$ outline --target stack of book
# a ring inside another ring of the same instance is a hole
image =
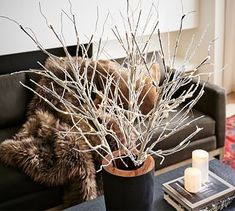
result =
[[[163,184],[164,198],[166,201],[179,211],[187,210],[192,211],[204,211],[217,210],[221,210],[229,205],[235,198],[235,187],[213,173],[209,171],[209,181],[205,184],[203,186],[199,192],[195,193],[191,193],[187,191],[184,187],[184,178],[182,177],[173,180]]]

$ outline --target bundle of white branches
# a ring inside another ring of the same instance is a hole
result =
[[[89,147],[84,153],[88,151],[95,151],[105,159],[105,154],[109,154],[112,159],[108,161],[109,165],[113,160],[118,158],[113,156],[111,148],[107,140],[107,136],[112,137],[121,153],[119,158],[128,157],[132,160],[135,166],[140,166],[149,154],[161,157],[163,162],[165,156],[172,154],[186,147],[189,143],[191,138],[203,129],[196,126],[195,131],[176,146],[170,149],[164,150],[154,150],[158,144],[202,117],[195,118],[186,124],[185,123],[189,116],[191,109],[198,101],[203,94],[205,85],[199,86],[201,73],[198,72],[199,68],[208,63],[211,43],[208,47],[208,56],[194,69],[190,71],[185,71],[185,66],[192,58],[200,43],[191,51],[193,40],[189,45],[184,62],[179,69],[174,68],[175,60],[181,37],[183,20],[186,16],[185,13],[182,17],[177,39],[175,45],[170,61],[171,66],[167,67],[162,43],[161,34],[158,25],[158,18],[152,27],[152,31],[147,40],[139,39],[139,33],[137,37],[137,31],[139,31],[139,22],[141,18],[141,10],[133,12],[127,0],[126,20],[122,16],[126,31],[123,37],[119,32],[118,27],[114,26],[112,30],[118,41],[126,53],[126,58],[122,64],[118,64],[120,69],[125,69],[127,78],[122,78],[122,74],[117,81],[112,74],[103,75],[103,91],[98,90],[94,80],[96,72],[97,66],[99,62],[98,58],[102,50],[101,46],[102,36],[98,43],[93,42],[93,35],[86,47],[80,45],[79,40],[78,31],[76,25],[76,17],[71,8],[70,13],[62,12],[72,22],[77,42],[76,56],[72,57],[69,53],[65,44],[63,34],[59,34],[49,22],[39,6],[42,15],[45,19],[48,26],[54,34],[56,39],[60,42],[66,55],[66,59],[71,69],[71,73],[60,65],[58,57],[48,52],[40,43],[33,31],[29,28],[8,17],[0,16],[16,23],[35,43],[50,59],[57,67],[63,71],[66,77],[63,81],[41,64],[44,70],[32,70],[36,73],[49,78],[57,85],[61,87],[66,91],[72,92],[75,98],[79,101],[81,106],[76,107],[63,96],[57,93],[52,83],[50,87],[44,87],[34,81],[36,85],[48,92],[60,101],[64,106],[64,110],[58,108],[34,90],[24,84],[23,85],[38,95],[58,112],[69,115],[73,124],[71,131],[61,131],[65,135],[76,132],[79,137],[83,137]],[[147,62],[147,57],[146,50],[154,33],[158,35],[158,39],[160,46],[159,54],[162,62],[165,74],[165,78],[161,84],[151,75],[151,69],[157,62],[157,57],[154,52],[151,59]],[[142,113],[140,108],[145,99],[145,97],[153,87],[157,93],[153,108],[147,113]],[[182,87],[190,83],[193,79],[197,82],[187,90],[184,90],[178,97],[174,98],[174,94]],[[91,44],[97,45],[98,53],[88,60],[88,50]],[[93,146],[89,141],[86,135],[96,135],[100,140],[100,144]],[[151,79],[151,85],[143,97],[139,100],[145,86],[145,80],[146,76]],[[117,125],[122,135],[122,141],[114,129],[108,126],[110,119]],[[83,132],[78,126],[78,121],[82,121],[89,126],[90,131]],[[197,96],[185,104],[180,111],[176,112],[176,108],[194,95],[197,90]],[[124,83],[128,91],[128,96],[122,96],[122,90],[120,90],[120,83]],[[93,101],[92,97],[95,93],[101,99],[98,107]],[[152,138],[155,131],[160,129],[162,131],[153,143]],[[79,47],[83,49],[83,57],[78,57]],[[124,97],[129,107],[127,109],[121,102]],[[88,77],[88,72],[91,68],[93,69],[91,77]],[[147,18],[146,25],[150,22]],[[72,8],[71,2],[69,1],[70,7]],[[151,10],[155,7],[153,3]],[[140,81],[139,86],[135,85]],[[133,20],[136,16],[137,20]],[[149,15],[149,18],[154,16]],[[144,28],[142,32],[144,35]]]

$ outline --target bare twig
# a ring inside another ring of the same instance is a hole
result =
[[[194,42],[194,37],[190,42],[184,59],[184,63],[179,69],[174,69],[175,60],[179,46],[185,14],[181,18],[180,26],[173,52],[170,67],[166,66],[166,59],[160,31],[158,27],[158,12],[153,17],[152,11],[157,9],[153,3],[142,28],[140,25],[143,14],[140,4],[133,11],[128,0],[127,0],[126,15],[120,14],[125,30],[123,35],[117,26],[113,26],[112,30],[119,44],[127,54],[123,63],[118,65],[114,60],[107,61],[99,60],[100,53],[110,54],[102,46],[104,42],[103,37],[109,14],[106,17],[103,26],[101,36],[97,43],[93,41],[94,33],[90,38],[87,47],[79,43],[79,30],[76,23],[76,17],[73,12],[70,0],[68,0],[70,8],[68,13],[63,10],[61,12],[61,34],[59,34],[49,22],[39,3],[40,12],[47,25],[61,45],[66,55],[64,61],[68,67],[64,67],[59,58],[51,54],[42,46],[31,28],[25,27],[13,19],[4,16],[0,16],[18,25],[25,34],[50,58],[50,62],[59,70],[64,77],[60,78],[51,70],[40,64],[43,70],[31,70],[49,80],[49,84],[42,84],[35,82],[36,91],[21,82],[21,84],[43,100],[57,112],[64,115],[69,119],[71,128],[66,131],[60,131],[62,135],[76,134],[78,139],[82,141],[87,145],[87,149],[73,149],[79,152],[97,152],[104,160],[107,153],[110,157],[105,165],[109,165],[119,158],[126,165],[123,159],[128,156],[136,166],[142,165],[148,154],[159,156],[164,161],[165,156],[169,155],[185,148],[189,143],[190,139],[203,129],[197,126],[196,121],[203,117],[197,117],[191,120],[189,118],[193,107],[204,93],[204,84],[200,84],[200,76],[206,73],[198,73],[198,69],[210,61],[210,49],[214,41],[209,44],[207,57],[203,59],[195,69],[188,72],[184,71],[184,66],[194,55],[202,41],[202,37],[190,56],[190,52]],[[156,31],[160,47],[159,51],[166,77],[161,85],[151,74],[152,69],[157,62],[157,57],[154,52],[149,62],[146,51]],[[196,126],[194,131],[173,148],[164,150],[156,149],[159,143],[172,136],[192,123]],[[77,48],[73,58],[68,51],[63,32],[63,13],[73,25]],[[151,19],[157,16],[149,36],[146,40],[142,37],[138,38],[138,31],[143,36]],[[124,154],[120,154],[118,158],[114,158],[110,144],[110,138]],[[46,93],[59,101],[61,106],[56,106],[40,93]],[[90,45],[97,45],[97,53],[87,60]],[[141,109],[148,100],[152,100],[152,107],[147,113],[143,113]],[[161,130],[160,135],[153,141],[153,135],[156,130]],[[170,61],[170,36],[168,32],[168,56]],[[88,137],[96,136],[99,143],[93,143]],[[98,26],[99,12],[97,7],[97,17],[95,25],[95,32]],[[83,51],[83,56],[79,57],[79,48]],[[198,79],[194,85],[190,85],[193,79]],[[82,130],[80,126],[82,123],[87,129]],[[176,96],[178,89],[184,90]],[[133,157],[133,151],[137,155]],[[156,94],[151,96],[152,91]],[[185,89],[186,84],[189,88]],[[39,94],[38,89],[42,90]]]

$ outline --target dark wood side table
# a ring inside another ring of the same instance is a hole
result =
[[[154,201],[153,210],[160,211],[170,211],[176,210],[168,204],[163,198],[162,184],[173,179],[183,176],[184,170],[187,167],[191,165],[187,165],[168,172],[155,177],[155,187],[156,187],[154,195]],[[228,166],[225,165],[219,161],[215,159],[214,159],[210,161],[210,170],[228,182],[235,186],[235,170],[234,170]],[[93,200],[79,204],[70,208],[66,209],[66,211],[106,211],[104,201],[103,195]],[[235,211],[235,200],[225,209],[223,210],[227,211]]]

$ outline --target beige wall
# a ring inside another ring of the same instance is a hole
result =
[[[96,35],[94,39],[98,42],[103,30],[103,26],[108,13],[109,13],[109,18],[106,25],[106,29],[103,38],[105,40],[114,40],[115,37],[111,29],[116,24],[121,33],[124,32],[123,21],[120,15],[121,11],[125,17],[126,13],[126,0],[111,1],[109,0],[71,0],[73,7],[73,11],[77,19],[77,27],[79,31],[80,43],[87,43],[89,40],[91,35],[95,32]],[[40,41],[45,48],[53,48],[62,46],[55,38],[52,33],[48,28],[46,22],[40,13],[38,1],[28,0],[22,0],[18,1],[14,0],[0,0],[0,14],[3,16],[7,16],[16,20],[24,26],[31,27],[34,31]],[[182,12],[181,1],[184,5],[184,12],[196,9],[198,0],[159,0],[159,6],[156,0],[129,0],[131,7],[134,11],[139,5],[142,9],[142,21],[140,21],[140,28],[144,28],[145,21],[147,17],[153,1],[159,9],[160,27],[162,32],[170,31],[174,31],[178,29],[180,19]],[[1,29],[0,38],[0,55],[16,53],[37,50],[36,46],[20,29],[16,24],[7,20],[0,18],[0,25]],[[48,21],[53,25],[58,33],[61,34],[61,9],[65,10],[70,15],[70,6],[67,0],[40,0],[44,15],[48,17]],[[64,14],[63,23],[63,31],[67,45],[72,45],[76,44],[76,39],[73,26],[67,17]],[[195,18],[195,13],[193,16],[185,22],[184,28],[191,28],[197,26],[197,18]],[[154,18],[149,21],[150,23],[144,35],[149,35],[153,25],[158,16],[157,11],[153,10],[153,16]],[[95,29],[97,18],[97,7],[98,9],[98,27]],[[111,47],[112,50],[119,51],[116,49]]]
[[[224,62],[227,66],[224,72],[224,78],[223,83],[224,81],[224,86],[226,89],[227,93],[234,92],[235,92],[235,1],[233,0],[226,0],[226,13],[225,18],[226,16],[225,27],[225,47],[224,52],[225,50],[224,58]]]
[[[208,46],[211,41],[215,40],[213,45],[210,51],[211,61],[212,65],[208,65],[203,67],[200,71],[203,72],[207,71],[213,73],[210,78],[209,81],[218,85],[224,86],[223,81],[223,73],[222,71],[225,65],[223,60],[224,54],[224,8],[225,2],[220,0],[199,0],[199,25],[196,29],[187,30],[183,33],[182,40],[185,40],[180,46],[180,57],[184,57],[185,53],[192,38],[195,34],[195,40],[194,49],[200,42],[200,45],[191,62],[195,66],[198,64],[207,56]],[[208,77],[203,77],[204,80],[208,80]]]

